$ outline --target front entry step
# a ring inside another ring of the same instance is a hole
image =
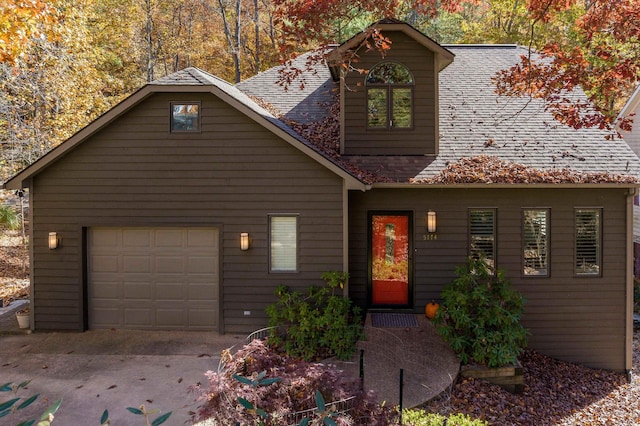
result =
[[[364,388],[375,392],[379,401],[396,406],[400,401],[400,373],[402,369],[403,381],[403,407],[408,408],[417,406],[435,397],[451,386],[458,374],[460,367],[460,361],[445,341],[440,336],[431,322],[422,315],[415,315],[418,327],[373,327],[371,315],[368,313],[365,324],[365,341],[358,343],[359,354],[362,350],[364,365]]]

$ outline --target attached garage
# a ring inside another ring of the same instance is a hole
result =
[[[217,228],[137,228],[89,228],[88,233],[88,324],[90,329],[114,328],[168,330],[219,330],[219,232]]]

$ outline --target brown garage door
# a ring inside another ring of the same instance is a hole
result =
[[[89,329],[112,328],[174,330],[218,330],[219,302],[219,237],[217,228],[90,228],[88,238],[88,293]]]

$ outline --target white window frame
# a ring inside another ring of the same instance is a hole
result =
[[[298,253],[299,249],[299,214],[271,214],[268,216],[269,224],[269,273],[296,273],[299,269],[299,257]],[[293,237],[285,234],[289,233],[293,232]],[[279,236],[280,232],[286,232]]]

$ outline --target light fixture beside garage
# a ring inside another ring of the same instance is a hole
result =
[[[240,247],[242,251],[245,251],[249,249],[249,234],[246,232],[244,232],[240,234]]]
[[[57,232],[49,232],[48,241],[48,246],[50,250],[58,249],[60,242],[59,238],[58,240]]]

